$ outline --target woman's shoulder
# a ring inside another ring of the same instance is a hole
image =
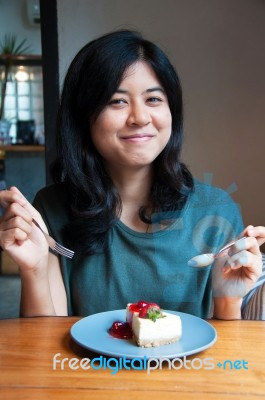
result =
[[[46,186],[38,191],[36,195],[36,198],[39,198],[43,200],[43,201],[48,200],[50,203],[51,198],[58,197],[58,196],[64,198],[67,196],[67,191],[65,183],[57,183],[53,184]]]
[[[204,183],[198,180],[194,180],[194,189],[191,197],[194,202],[199,202],[204,204],[206,203],[210,205],[210,204],[214,204],[235,203],[228,192],[218,187],[213,186],[209,184]]]
[[[45,187],[38,191],[33,202],[33,206],[38,209],[39,212],[47,217],[57,216],[61,215],[67,217],[70,209],[69,205],[69,201],[67,189],[65,183],[57,183]]]
[[[200,218],[204,223],[209,224],[214,227],[215,226],[224,227],[223,229],[239,234],[243,230],[243,225],[240,206],[232,198],[229,194],[230,190],[226,191],[220,188],[197,181],[194,184],[194,189],[190,197],[190,200],[186,215],[190,215],[192,219]]]
[[[33,206],[38,210],[42,217],[49,231],[56,240],[61,241],[63,240],[62,235],[61,237],[63,227],[69,222],[71,218],[70,205],[69,196],[68,198],[66,185],[63,183],[58,183],[47,186],[38,191],[33,202]]]

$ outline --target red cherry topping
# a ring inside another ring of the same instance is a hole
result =
[[[132,303],[129,307],[129,311],[134,312],[139,312],[139,317],[141,318],[145,318],[147,315],[149,308],[154,308],[158,310],[160,310],[160,307],[155,303],[148,302],[144,301],[139,301],[136,303]]]
[[[136,303],[132,303],[129,307],[129,311],[134,312],[138,312],[149,303],[145,302],[146,301],[139,301]]]
[[[150,309],[155,310],[153,309],[160,310],[160,307],[156,305],[158,304],[152,303],[149,304],[142,308],[139,312],[139,317],[142,318],[146,318],[148,314],[148,312]]]
[[[129,324],[126,322],[115,321],[112,325],[110,329],[109,328],[109,333],[110,335],[120,339],[129,339],[133,337],[133,333],[131,328]]]

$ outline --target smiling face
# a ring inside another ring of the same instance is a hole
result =
[[[126,75],[119,87],[91,127],[91,138],[97,150],[103,158],[107,169],[114,170],[121,167],[134,168],[145,167],[149,168],[152,163],[165,147],[171,135],[172,123],[171,115],[166,94],[154,72],[149,65],[143,62],[138,62],[128,68]]]

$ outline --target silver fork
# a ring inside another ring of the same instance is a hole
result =
[[[32,219],[32,221],[42,232],[46,239],[48,244],[51,249],[59,254],[60,254],[71,259],[74,255],[74,251],[68,249],[61,245],[57,242],[48,234],[44,231],[35,219]]]

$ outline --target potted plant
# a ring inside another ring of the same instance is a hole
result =
[[[6,33],[0,43],[0,56],[3,62],[4,67],[2,72],[0,76],[1,86],[0,111],[0,140],[5,142],[5,138],[9,136],[10,124],[11,123],[4,118],[4,110],[6,93],[8,77],[10,73],[11,69],[13,65],[14,58],[18,56],[26,53],[30,48],[26,43],[27,39],[20,40],[19,42],[16,34]]]

